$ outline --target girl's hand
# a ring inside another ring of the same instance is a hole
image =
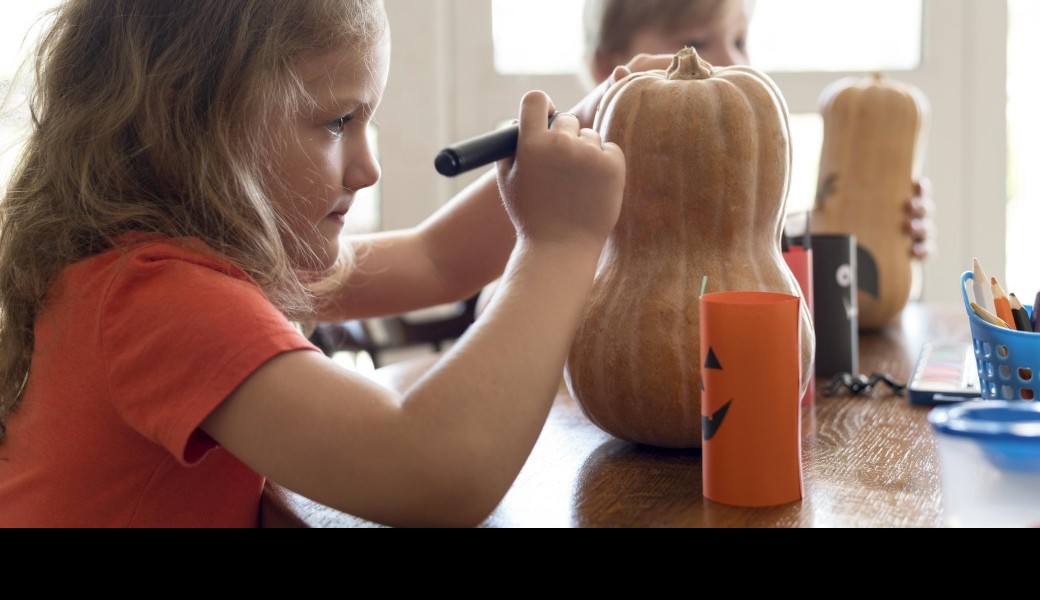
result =
[[[908,217],[906,231],[913,241],[911,253],[914,259],[924,260],[934,253],[936,244],[935,237],[935,223],[932,216],[935,209],[934,201],[931,196],[930,182],[926,179],[914,183],[914,196],[905,203]]]
[[[574,107],[569,111],[579,119],[582,128],[592,128],[601,101],[609,88],[617,82],[633,73],[659,69],[668,69],[675,55],[669,54],[654,55],[640,54],[630,60],[628,64],[616,68],[608,79],[599,85]]]
[[[620,210],[625,180],[625,159],[619,147],[611,143],[603,144],[599,134],[589,129],[582,129],[578,117],[564,112],[557,116],[551,127],[547,127],[547,116],[556,110],[547,95],[538,91],[526,94],[521,104],[520,131],[516,157],[498,162],[499,187],[509,215],[521,240],[558,243],[586,242],[595,245],[597,253],[616,223]]]

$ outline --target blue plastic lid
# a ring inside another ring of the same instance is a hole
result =
[[[989,460],[997,467],[1006,470],[1035,472],[1040,471],[1040,403],[1024,401],[973,401],[954,405],[935,408],[929,414],[929,421],[935,431],[942,434],[974,440],[978,443]]]
[[[980,440],[1034,441],[1040,444],[1040,403],[1028,401],[974,401],[955,405],[939,407],[931,411],[928,418],[933,428],[940,433]]]

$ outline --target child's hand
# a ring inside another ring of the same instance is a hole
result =
[[[935,246],[935,225],[932,215],[934,211],[934,204],[930,191],[930,183],[926,179],[914,183],[914,196],[906,203],[908,218],[906,229],[913,242],[912,255],[915,259],[923,260],[933,254]]]
[[[592,128],[602,98],[613,84],[633,73],[659,69],[667,69],[675,56],[668,54],[654,55],[640,54],[630,60],[627,65],[617,67],[608,79],[600,84],[573,108],[569,111],[578,118],[583,128]]]
[[[551,100],[542,92],[529,92],[522,100],[518,148],[515,158],[500,161],[498,165],[499,186],[508,212],[521,239],[560,243],[586,242],[596,245],[597,252],[616,223],[620,210],[625,180],[625,159],[619,147],[611,143],[603,144],[599,134],[589,129],[581,129],[578,118],[568,113],[559,114],[549,129],[546,124],[548,115],[555,111]]]

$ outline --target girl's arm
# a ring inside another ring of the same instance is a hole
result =
[[[531,93],[523,99],[519,150],[515,161],[499,164],[499,178],[517,242],[495,301],[461,341],[428,373],[401,396],[341,368],[317,353],[295,352],[278,357],[259,369],[202,424],[205,432],[261,474],[305,496],[360,517],[392,525],[475,525],[488,515],[510,487],[534,445],[550,409],[573,334],[579,323],[604,241],[617,220],[624,186],[624,158],[616,145],[603,146],[597,133],[579,129],[578,119],[562,114],[548,130],[545,121],[553,106],[543,93]],[[444,238],[464,238],[474,232],[444,226]],[[479,228],[485,224],[447,219],[444,223],[462,223]]]
[[[426,221],[414,229],[359,237],[351,242],[357,263],[345,284],[321,306],[318,318],[321,322],[390,315],[463,299],[473,295],[486,283],[501,275],[516,242],[515,228],[503,208],[495,173],[489,172],[472,184]]]
[[[356,238],[353,243],[359,264],[343,287],[323,304],[318,317],[321,322],[390,315],[469,298],[502,273],[516,242],[515,228],[504,210],[495,174],[491,172],[480,178],[417,228]],[[583,128],[592,128],[600,100],[612,84],[634,72],[668,68],[673,56],[639,54],[625,66],[619,66],[610,77],[571,109]]]

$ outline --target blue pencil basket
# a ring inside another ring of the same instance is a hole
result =
[[[962,277],[962,296],[968,316],[983,397],[989,400],[1020,400],[1035,401],[1040,399],[1040,333],[1013,331],[990,324],[978,316],[971,307],[966,288],[973,283],[973,272],[966,272]],[[1026,305],[1025,309],[1031,313],[1031,308]]]

